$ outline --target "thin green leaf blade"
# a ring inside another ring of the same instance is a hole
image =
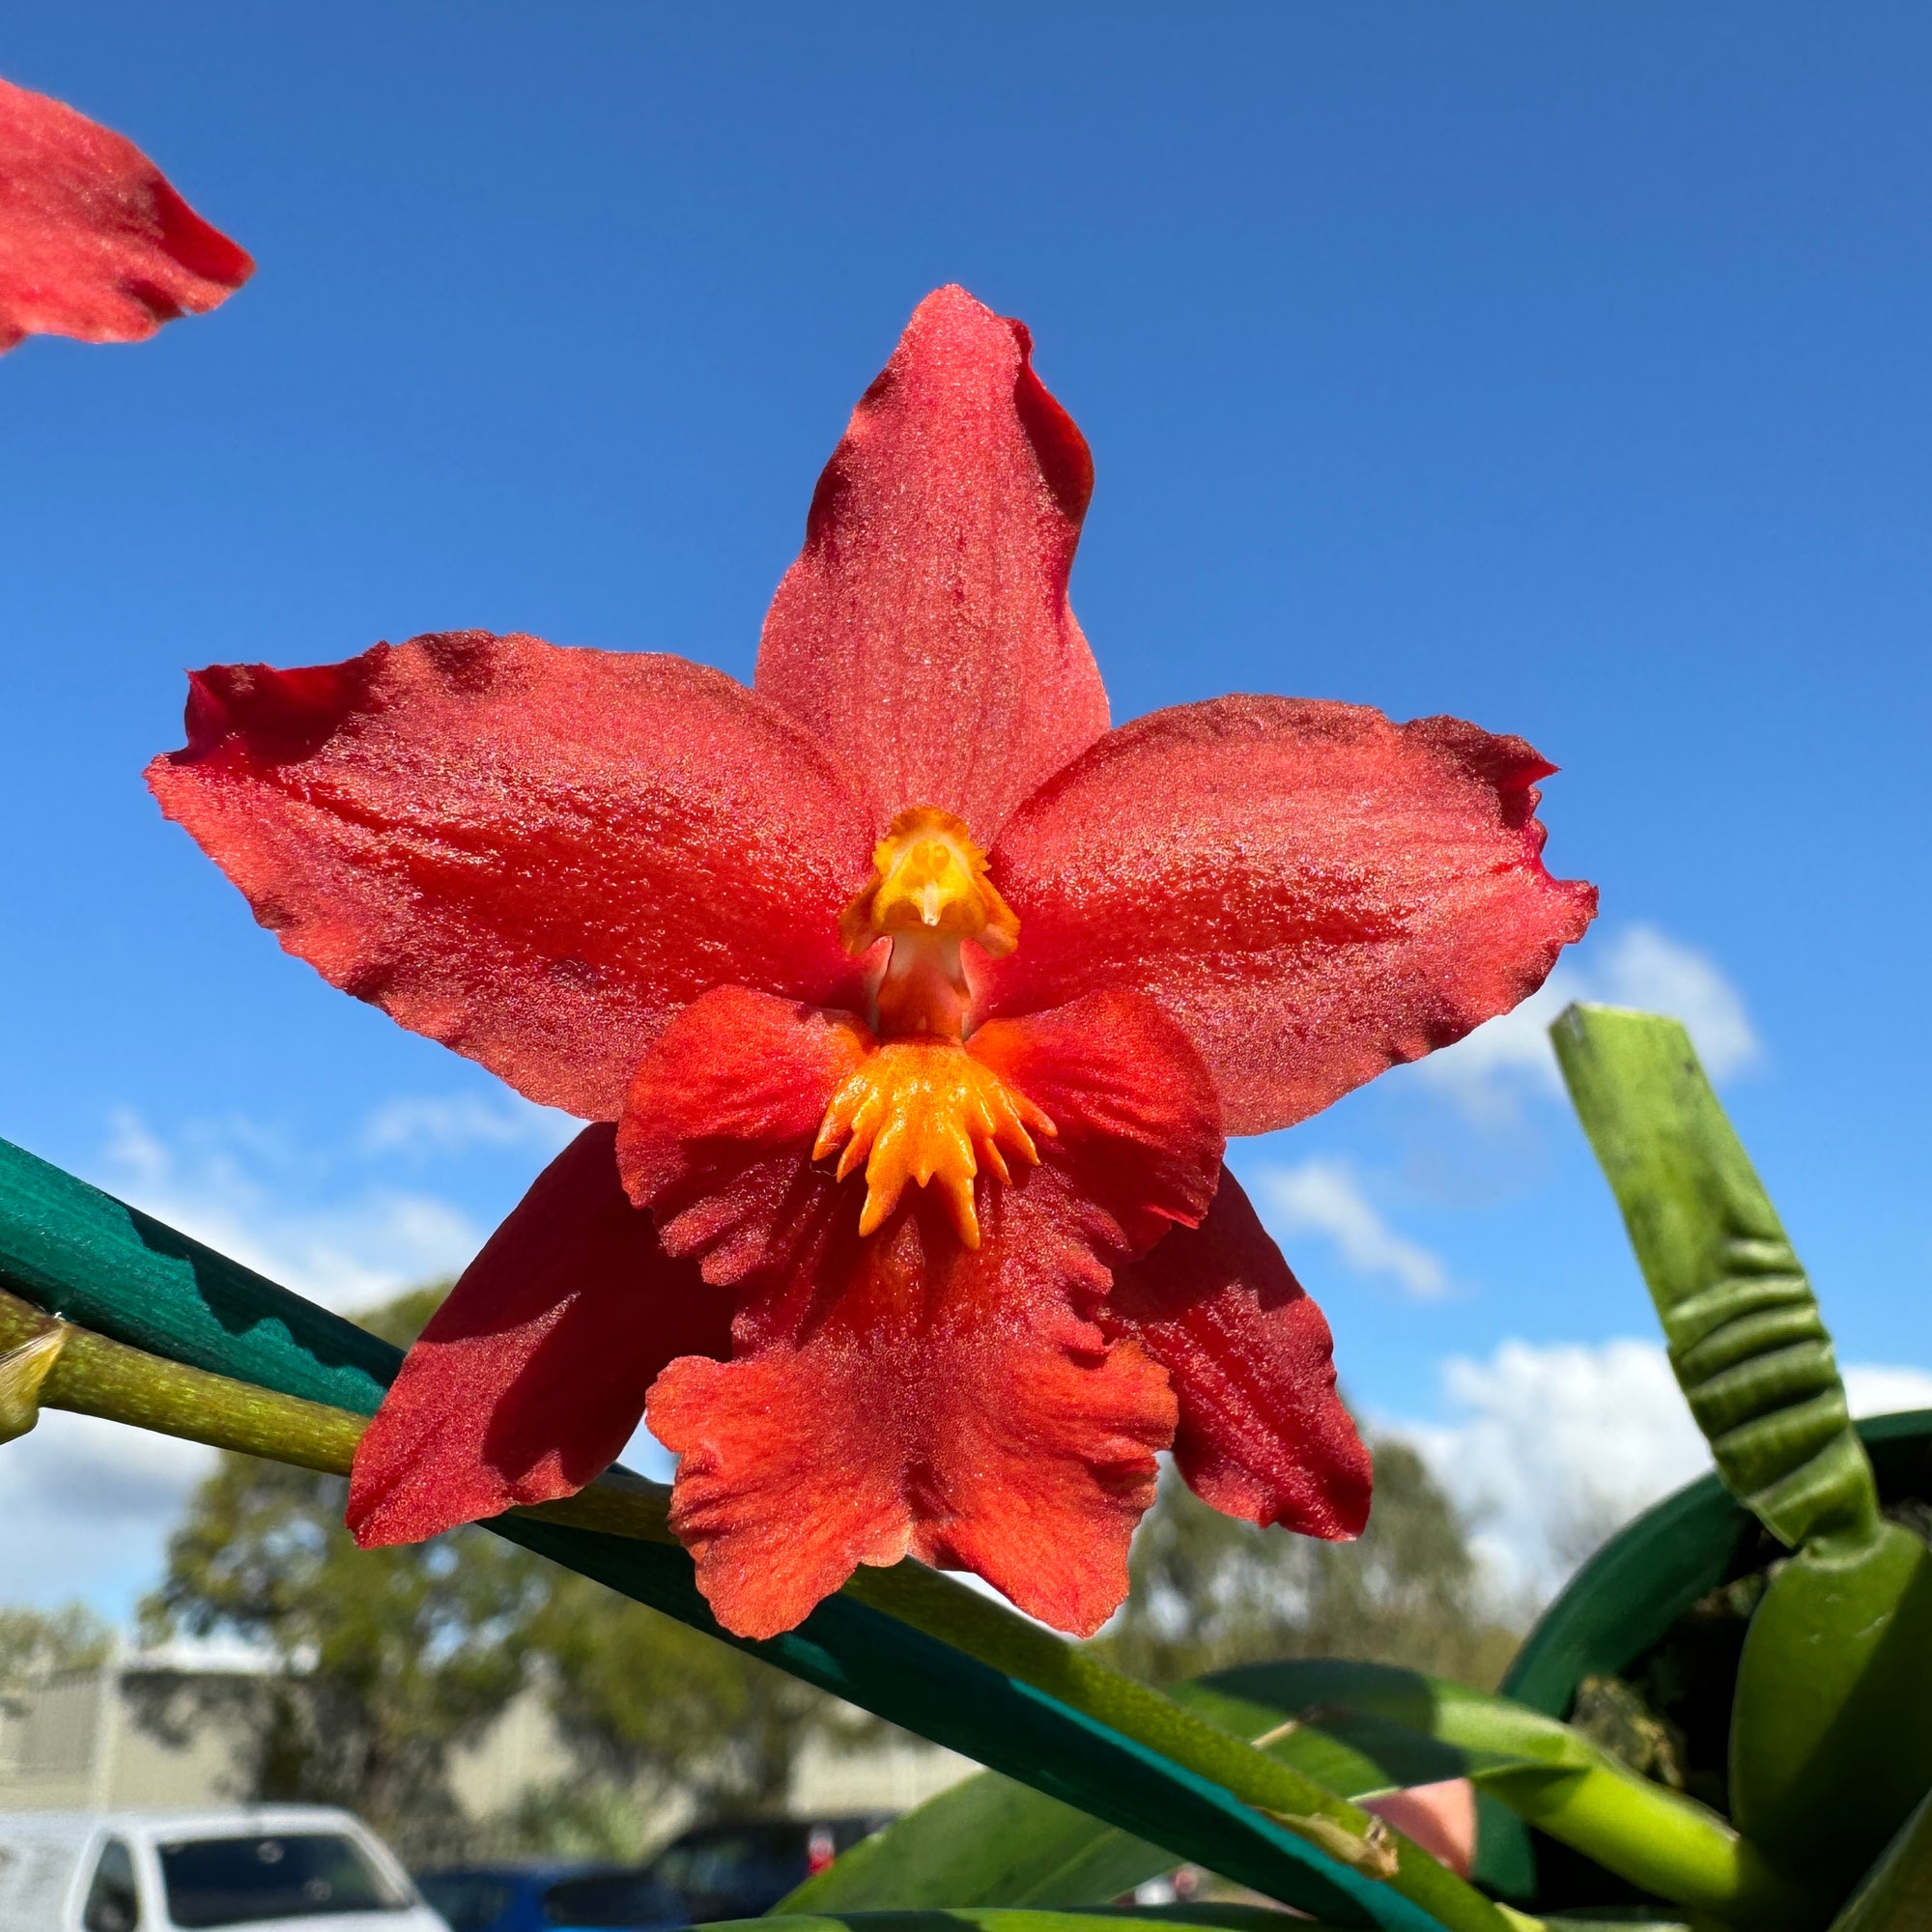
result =
[[[1175,1868],[1173,1854],[988,1772],[945,1791],[856,1846],[791,1894],[779,1909],[789,1912],[951,1906],[1098,1907]],[[1171,1687],[1169,1694],[1196,1715],[1250,1741],[1352,1801],[1447,1778],[1542,1767],[1553,1748],[1539,1735],[1537,1756],[1482,1745],[1466,1749],[1375,1711],[1327,1709],[1316,1720],[1285,1722],[1283,1704],[1271,1691],[1292,1682],[1295,1712],[1335,1701],[1328,1693],[1373,1681],[1390,1702],[1398,1699],[1390,1684],[1359,1677],[1373,1666],[1311,1666],[1303,1678],[1263,1680],[1259,1696],[1242,1695],[1230,1678]]]
[[[990,1907],[924,1908],[897,1910],[845,1910],[795,1914],[781,1907],[762,1918],[713,1922],[706,1932],[1132,1932],[1136,1926],[1223,1928],[1223,1932],[1281,1932],[1288,1922],[1298,1932],[1342,1932],[1342,1928],[1303,1919],[1285,1921],[1283,1914],[1264,1908],[1210,1903],[1083,1912]]]
[[[1792,1898],[1717,1815],[1634,1775],[1564,1724],[1504,1698],[1396,1667],[1348,1661],[1296,1659],[1236,1668],[1173,1690],[1178,1702],[1357,1800],[1406,1786],[1464,1776],[1517,1811],[1645,1889],[1683,1904],[1758,1914],[1770,1924],[1803,1918],[1810,1902]],[[893,1906],[1098,1906],[1175,1867],[1171,1855],[986,1775],[943,1793],[849,1852],[784,1900],[781,1911],[841,1911]]]
[[[1932,1925],[1932,1795],[1928,1795],[1894,1837],[1886,1852],[1833,1924],[1830,1932],[1921,1932]]]

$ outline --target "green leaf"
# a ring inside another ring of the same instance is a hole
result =
[[[1107,1904],[1141,1884],[1176,1868],[1172,1853],[993,1774],[981,1774],[949,1789],[857,1845],[791,1894],[782,1909],[803,1912],[941,1906],[1072,1907]],[[1478,1760],[1488,1769],[1525,1760],[1461,1751],[1399,1724],[1353,1713],[1284,1730],[1280,1712],[1198,1684],[1172,1688],[1178,1702],[1351,1800],[1467,1774]]]
[[[1887,1524],[1879,1537],[1847,1550],[1814,1541],[1775,1574],[1746,1634],[1732,1712],[1730,1787],[1733,1815],[1784,1867],[1842,1891],[1857,1881],[1932,1785],[1932,1550],[1906,1528]]]
[[[1572,1096],[1616,1197],[1664,1330],[1675,1374],[1730,1492],[1799,1554],[1775,1575],[1747,1633],[1733,1706],[1730,1792],[1735,1822],[1795,1877],[1839,1889],[1854,1883],[1932,1783],[1932,1553],[1916,1534],[1881,1520],[1872,1464],[1852,1426],[1821,1311],[1762,1184],[1715,1096],[1681,1024],[1656,1015],[1573,1006],[1550,1030]]]
[[[1499,1932],[1502,1920],[1486,1899],[1410,1846],[1389,1883],[1327,1851],[1367,1825],[1331,1794],[1268,1764],[1169,1704],[948,1579],[911,1565],[861,1574],[853,1592],[827,1599],[798,1630],[765,1643],[733,1638],[715,1625],[681,1548],[511,1516],[489,1525],[509,1538],[854,1703],[1203,1864],[1282,1901],[1337,1922],[1406,1932]],[[0,1282],[45,1311],[156,1355],[359,1414],[373,1413],[402,1351],[17,1149],[0,1141]],[[990,1665],[931,1633],[985,1634],[994,1624],[1029,1672]],[[1083,1709],[1039,1687],[1043,1679],[1088,1700]],[[1089,1714],[1097,1705],[1119,1715],[1106,1720]]]
[[[1831,1932],[1921,1932],[1932,1923],[1932,1796],[1927,1797],[1898,1833],[1876,1866],[1831,1927]]]
[[[1617,1200],[1665,1333],[1672,1367],[1727,1486],[1787,1546],[1823,1534],[1870,1536],[1878,1523],[1878,1496],[1870,1463],[1855,1433],[1819,1305],[1761,1182],[1714,1094],[1681,1023],[1659,1016],[1593,1006],[1571,1006],[1550,1032],[1575,1106]]]
[[[1741,1552],[1756,1543],[1760,1527],[1712,1472],[1666,1497],[1613,1535],[1579,1570],[1527,1635],[1501,1687],[1506,1695],[1535,1710],[1558,1717],[1568,1713],[1583,1677],[1624,1675],[1670,1634],[1684,1613],[1733,1576]],[[1932,1462],[1932,1409],[1859,1419],[1854,1425],[1875,1465],[1883,1496],[1921,1492]]]
[[[1761,1916],[1769,1923],[1804,1918],[1812,1902],[1793,1899],[1724,1823],[1703,1807],[1638,1777],[1561,1723],[1499,1697],[1389,1666],[1326,1660],[1293,1660],[1221,1672],[1172,1692],[1186,1707],[1353,1799],[1465,1776],[1525,1817],[1657,1895],[1702,1909]],[[879,1907],[1101,1905],[1176,1865],[1170,1854],[997,1777],[983,1775],[952,1788],[857,1846],[784,1900],[783,1911],[861,1910]]]
[[[1288,1924],[1302,1932],[1336,1932],[1336,1928],[1304,1919],[1287,1920],[1278,1911],[1230,1904],[1178,1905],[1164,1907],[1121,1909],[1094,1913],[984,1907],[834,1911],[806,1913],[776,1912],[761,1918],[713,1922],[705,1932],[1132,1932],[1135,1927],[1174,1926],[1226,1928],[1226,1932],[1283,1932]]]
[[[1287,1920],[1278,1911],[1229,1904],[1203,1903],[1088,1912],[980,1907],[777,1913],[755,1919],[712,1922],[705,1932],[1134,1932],[1135,1927],[1224,1928],[1226,1932],[1335,1932],[1336,1928],[1304,1919]],[[1622,1909],[1600,1915],[1564,1915],[1515,1921],[1528,1932],[1692,1932],[1683,1921]]]

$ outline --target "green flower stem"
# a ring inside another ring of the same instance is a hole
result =
[[[1111,1669],[1020,1615],[914,1561],[886,1569],[862,1569],[847,1586],[848,1593],[1100,1721],[1225,1788],[1327,1852],[1379,1878],[1456,1932],[1506,1932],[1508,1922],[1487,1899],[1400,1834],[1309,1778],[1192,1716],[1154,1690]],[[169,1361],[44,1315],[0,1290],[0,1359],[57,1333],[61,1344],[39,1384],[40,1406],[93,1414],[227,1449],[339,1475],[348,1474],[366,1418]],[[670,1542],[668,1490],[622,1472],[563,1500],[514,1513],[655,1542]]]
[[[1387,1883],[1448,1925],[1502,1928],[1508,1924],[1496,1908],[1434,1859],[1317,1782],[1191,1714],[1152,1688],[1110,1668],[1091,1653],[1067,1644],[1030,1620],[925,1567],[909,1561],[885,1569],[861,1569],[846,1586],[847,1593],[954,1646],[1156,1750],[1214,1782],[1334,1855],[1331,1833],[1336,1830],[1368,1847],[1382,1838],[1398,1856]]]
[[[285,1396],[169,1361],[46,1316],[11,1294],[0,1291],[0,1359],[32,1359],[42,1363],[38,1406],[89,1414],[200,1442],[331,1473],[347,1472],[364,1420],[336,1408]],[[31,1413],[18,1419],[31,1428]]]
[[[1507,1772],[1482,1779],[1483,1786],[1525,1820],[1643,1889],[1675,1904],[1744,1927],[1802,1927],[1821,1923],[1820,1900],[1799,1892],[1768,1867],[1757,1850],[1713,1812],[1606,1760],[1582,1772]]]
[[[1757,1847],[1710,1807],[1638,1775],[1566,1724],[1502,1697],[1445,1687],[1437,1695],[1431,1734],[1472,1753],[1518,1758],[1519,1764],[1477,1774],[1482,1787],[1552,1837],[1583,1853],[1608,1871],[1671,1903],[1752,1927],[1804,1926],[1821,1921],[1824,1901],[1772,1870]],[[1372,1691],[1344,1690],[1335,1700],[1368,1712],[1378,1708]],[[1395,1721],[1413,1721],[1412,1714],[1398,1700],[1380,1711]]]
[[[37,1380],[38,1406],[88,1414],[213,1446],[346,1478],[369,1418],[167,1360],[53,1318],[0,1290],[0,1408],[5,1408],[9,1362],[19,1361]],[[519,1512],[548,1520],[670,1544],[668,1490],[625,1472],[613,1472],[579,1496]],[[16,1422],[32,1427],[31,1406]]]

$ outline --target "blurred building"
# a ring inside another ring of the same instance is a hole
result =
[[[117,1648],[102,1664],[58,1673],[38,1687],[0,1693],[0,1810],[217,1805],[237,1801],[237,1738],[224,1735],[218,1723],[205,1723],[185,1740],[164,1736],[152,1718],[196,1676],[261,1674],[269,1665],[252,1651],[203,1646],[172,1646],[157,1650]],[[906,1810],[977,1769],[968,1760],[906,1735],[894,1732],[878,1743],[852,1749],[815,1743],[803,1752],[795,1771],[787,1806],[800,1816]],[[540,1693],[526,1691],[510,1703],[482,1741],[454,1754],[451,1782],[466,1814],[475,1822],[508,1815],[526,1794],[556,1785],[573,1764]],[[661,1820],[666,1835],[685,1821],[674,1806]]]

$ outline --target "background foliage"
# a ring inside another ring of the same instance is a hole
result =
[[[183,1741],[211,1725],[239,1740],[233,1776],[238,1796],[353,1804],[417,1860],[509,1851],[637,1856],[671,1799],[700,1817],[781,1807],[807,1742],[858,1745],[888,1728],[733,1650],[481,1531],[459,1531],[422,1546],[358,1552],[342,1527],[343,1483],[310,1472],[228,1455],[199,1489],[170,1543],[165,1577],[143,1606],[146,1638],[234,1636],[260,1648],[272,1665],[264,1675],[146,1675],[141,1682],[141,1720],[158,1736]],[[1236,1522],[1205,1508],[1170,1474],[1135,1546],[1133,1598],[1099,1646],[1121,1668],[1163,1681],[1280,1655],[1370,1658],[1492,1684],[1515,1638],[1485,1614],[1463,1524],[1411,1448],[1386,1439],[1378,1444],[1378,1495],[1369,1530],[1357,1545],[1326,1546]],[[571,1763],[564,1776],[529,1792],[509,1816],[467,1818],[452,1784],[455,1754],[481,1740],[506,1705],[525,1691],[541,1698]],[[364,1315],[364,1325],[402,1345],[418,1333],[445,1291],[432,1286]]]
[[[141,1721],[159,1736],[181,1741],[213,1724],[241,1740],[234,1775],[237,1796],[350,1804],[416,1861],[507,1850],[636,1856],[658,1803],[675,1792],[701,1815],[768,1807],[782,1797],[798,1753],[810,1735],[856,1736],[872,1722],[771,1668],[486,1533],[466,1529],[419,1546],[358,1551],[342,1525],[345,1485],[338,1479],[229,1454],[198,1490],[169,1545],[166,1577],[142,1606],[145,1638],[235,1636],[261,1648],[273,1666],[266,1675],[176,1675],[143,1680]],[[526,1690],[543,1698],[573,1765],[556,1788],[531,1793],[511,1816],[467,1820],[452,1789],[453,1754],[481,1739],[507,1704]],[[399,1345],[412,1340],[442,1296],[442,1287],[418,1290],[360,1319]]]
[[[1170,1469],[1132,1548],[1132,1594],[1098,1644],[1115,1666],[1160,1683],[1276,1658],[1321,1656],[1402,1664],[1491,1689],[1500,1679],[1519,1639],[1487,1604],[1463,1522],[1416,1452],[1399,1438],[1375,1437],[1376,1492],[1369,1527],[1355,1544],[1329,1544],[1253,1526],[1218,1514],[1196,1498]]]

